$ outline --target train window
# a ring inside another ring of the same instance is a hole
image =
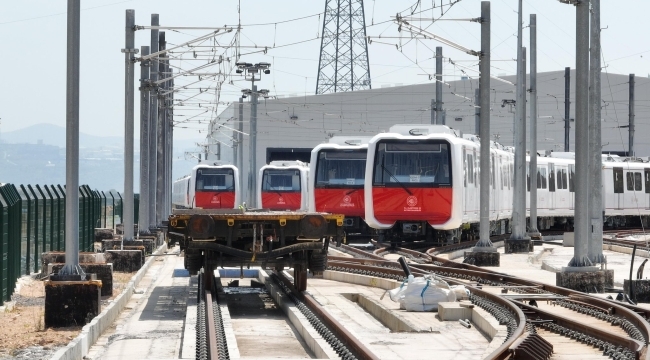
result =
[[[569,172],[568,176],[569,184],[569,190],[570,192],[574,192],[575,191],[574,186],[575,165],[571,164],[570,166],[569,164]]]
[[[464,187],[467,187],[468,173],[467,154],[465,154],[465,156],[463,158],[463,163],[464,181]]]
[[[567,178],[566,169],[562,168],[558,168],[556,173],[557,179],[556,177],[557,183],[557,188],[558,190],[567,189]]]
[[[491,156],[490,169],[490,184],[494,190],[495,188],[496,190],[495,173],[495,156],[493,155]]]
[[[474,184],[474,167],[473,154],[467,154],[468,172],[468,183],[472,184],[473,182]]]
[[[499,183],[500,182],[501,189],[505,188],[504,187],[504,178],[505,180],[504,172],[504,168],[502,164],[499,168],[500,168],[500,174],[499,174],[500,179]],[[502,160],[500,157],[500,162],[501,164]]]
[[[514,184],[515,180],[515,164],[511,163],[510,162],[510,166],[508,168],[509,173],[508,174],[508,189]]]
[[[200,168],[197,170],[196,181],[196,191],[223,190],[234,190],[234,173],[232,169],[214,168]]]
[[[554,172],[555,167],[553,163],[548,163],[549,171],[548,184],[549,192],[555,192],[556,187],[555,170]]]
[[[642,191],[641,174],[640,172],[627,172],[627,190],[630,191]]]
[[[363,187],[367,152],[366,150],[339,150],[329,149],[320,151],[318,156],[316,168],[316,188],[323,188],[331,186],[342,187]]]
[[[650,193],[650,170],[649,168],[645,168],[647,169],[644,169],[645,181],[645,193]]]
[[[614,166],[613,171],[614,193],[623,193],[624,191],[623,176],[623,168],[621,167],[615,167]]]
[[[545,167],[538,167],[537,178],[537,188],[540,189],[546,189],[547,187],[547,178],[546,176],[547,172],[547,168]]]
[[[632,172],[628,172],[626,173],[627,183],[627,191],[633,191],[634,189],[634,181],[633,174]]]
[[[291,169],[265,169],[263,173],[262,186],[262,191],[282,191],[299,192],[301,188],[300,181],[300,171]]]
[[[474,183],[476,187],[480,186],[480,154],[476,154],[476,151],[474,151],[475,166],[474,167]]]
[[[449,146],[446,142],[437,140],[397,141],[386,140],[378,143],[374,166],[373,185],[381,185],[402,186],[408,182],[410,187],[420,187],[434,185],[451,185],[452,177]],[[468,169],[471,181],[473,170],[473,159],[468,159]]]

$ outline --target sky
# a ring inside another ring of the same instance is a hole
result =
[[[241,21],[241,62],[271,62],[271,74],[262,77],[258,87],[268,89],[271,95],[312,95],[315,91],[325,0],[241,0],[241,8],[236,0],[208,1],[200,0],[81,0],[80,131],[91,135],[124,136],[124,55],[120,51],[124,46],[125,9],[135,9],[136,25],[150,25],[151,13],[159,13],[161,26],[235,26]],[[65,126],[66,22],[67,0],[21,0],[0,3],[0,45],[3,50],[0,95],[0,134],[41,123]],[[400,32],[392,20],[397,12],[422,18],[411,23],[470,49],[480,50],[480,25],[465,19],[480,17],[480,0],[461,0],[451,7],[443,6],[445,21],[430,22],[432,17],[439,18],[441,0],[366,0],[364,4],[367,33],[374,41],[368,45],[371,79],[374,87],[428,83],[430,74],[435,73],[434,47],[442,45],[434,40],[410,41],[408,32]],[[650,9],[650,0],[605,1],[601,0],[602,56],[606,72],[622,74],[635,73],[637,77],[650,76],[650,43],[645,38],[642,25]],[[538,72],[553,71],[575,66],[575,7],[555,0],[523,0],[523,43],[527,47],[529,14],[537,13],[538,45]],[[517,0],[492,0],[492,75],[514,74],[517,25]],[[205,139],[208,121],[241,96],[241,90],[250,87],[250,83],[231,71],[233,49],[217,50],[227,60],[221,68],[229,72],[219,94],[219,106],[192,120],[184,121],[194,109],[175,109],[178,125],[174,133],[175,139]],[[445,46],[444,56],[459,65],[444,64],[445,80],[458,80],[463,74],[474,78],[478,74],[462,67],[478,70],[476,58]],[[168,47],[207,34],[207,30],[167,30]],[[138,30],[135,41],[137,47],[150,44],[150,30]],[[175,63],[182,69],[190,69],[198,65],[190,53]],[[214,90],[209,90],[194,99],[209,102],[218,97]],[[218,36],[219,45],[232,42],[233,32]],[[139,123],[139,98],[135,98],[135,123]],[[189,83],[191,79],[177,78],[177,84]],[[140,69],[136,66],[136,95]],[[189,92],[178,93],[179,98],[192,96]]]

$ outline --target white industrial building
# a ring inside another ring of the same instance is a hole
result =
[[[403,123],[431,123],[432,102],[435,98],[435,81],[424,84],[386,87],[351,92],[301,96],[260,98],[257,119],[257,169],[273,160],[302,159],[308,161],[308,152],[317,145],[336,135],[372,135],[387,131],[391,125]],[[538,74],[538,151],[564,151],[565,78],[563,70]],[[602,137],[603,151],[619,152],[628,150],[629,76],[602,73]],[[475,133],[475,90],[478,85],[478,78],[469,78],[444,84],[443,104],[446,125],[466,133]],[[513,123],[515,107],[505,100],[515,100],[515,76],[502,76],[503,81],[491,79],[491,138],[505,145],[513,145]],[[207,140],[210,145],[207,154],[209,160],[216,160],[217,154],[225,162],[233,162],[233,147],[237,147],[232,129],[238,129],[239,103],[233,103],[212,122]],[[647,136],[650,132],[650,79],[636,76],[635,97],[635,136],[634,147],[637,156],[650,156],[650,142]],[[246,193],[249,170],[249,136],[243,135],[243,168],[241,172],[243,187]],[[243,132],[249,134],[251,111],[249,96],[243,105]],[[575,95],[575,70],[571,70],[571,83],[570,94],[571,104],[570,119],[574,119]],[[574,151],[574,122],[570,121],[570,151]],[[531,113],[527,107],[527,118]],[[530,128],[528,118],[527,135]]]

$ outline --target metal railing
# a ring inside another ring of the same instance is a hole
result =
[[[0,305],[10,299],[17,280],[20,276],[40,272],[41,263],[39,259],[42,253],[50,251],[65,251],[65,212],[66,188],[61,185],[26,185],[0,184]],[[94,228],[115,228],[121,221],[123,213],[122,196],[119,192],[108,192],[93,190],[87,185],[81,185],[79,189],[79,251],[94,251]],[[136,193],[134,201],[136,224],[140,197]]]

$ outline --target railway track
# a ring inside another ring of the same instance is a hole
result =
[[[378,359],[364,344],[357,339],[331,315],[309,294],[296,290],[292,279],[282,272],[278,273],[267,271],[270,280],[279,287],[308,321],[313,328],[329,345],[341,359],[352,360],[374,360]],[[199,294],[197,313],[196,360],[223,360],[230,359],[226,337],[217,295],[221,283],[211,275],[202,272],[199,278]]]
[[[641,359],[650,359],[647,349],[650,332],[650,311],[630,304],[600,298],[580,292],[523,279],[465,264],[453,262],[434,255],[442,253],[439,249],[423,252],[401,248],[379,248],[370,256],[358,258],[329,257],[328,270],[342,271],[371,276],[388,278],[400,281],[404,279],[404,273],[397,262],[380,258],[392,251],[413,260],[410,265],[412,273],[416,276],[435,274],[453,285],[464,285],[470,290],[472,303],[480,307],[492,309],[491,313],[501,322],[511,322],[507,341],[489,357],[493,359],[552,358],[560,358],[571,353],[584,354],[584,358]],[[452,251],[459,250],[457,246],[446,248]],[[502,306],[496,311],[495,303]],[[518,319],[519,311],[524,315]]]

